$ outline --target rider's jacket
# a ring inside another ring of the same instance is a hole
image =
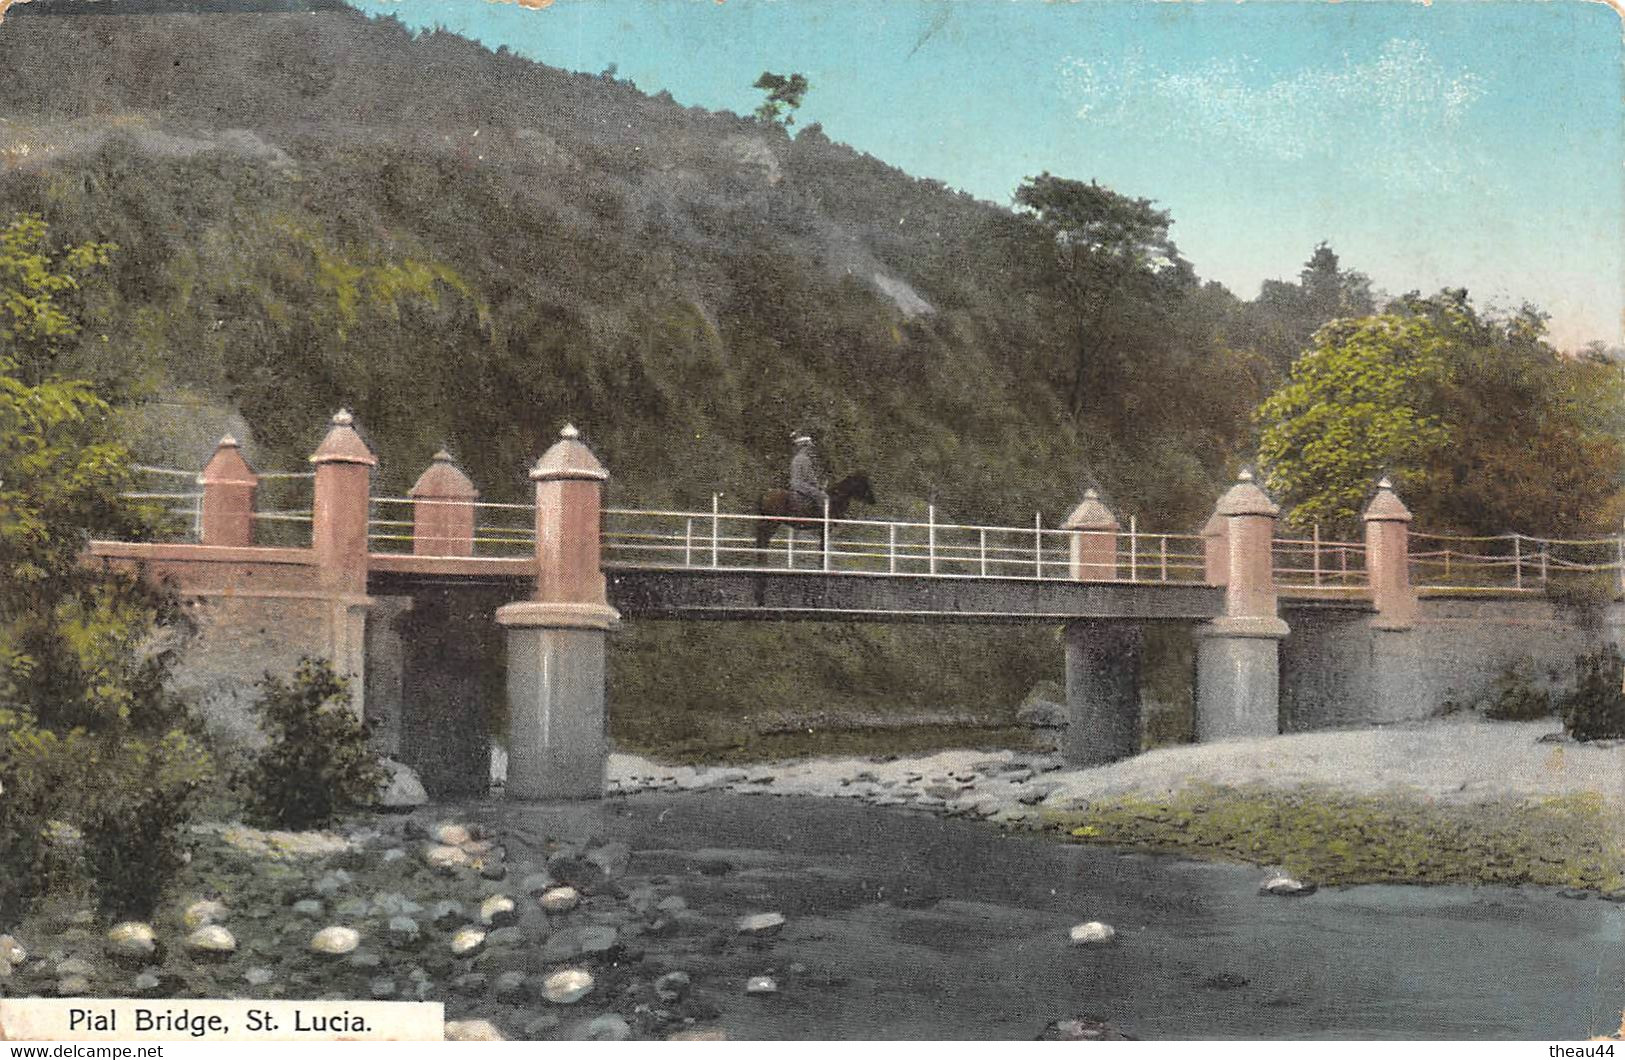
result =
[[[826,495],[819,485],[819,470],[811,448],[803,447],[797,451],[792,460],[790,474],[790,491],[821,505],[826,501]]]

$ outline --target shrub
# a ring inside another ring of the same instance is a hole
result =
[[[285,682],[268,674],[261,683],[262,697],[255,710],[269,743],[239,776],[238,787],[251,813],[262,822],[283,829],[305,829],[329,824],[343,810],[371,803],[388,777],[383,765],[368,745],[370,726],[351,710],[348,683],[325,661],[306,658],[300,662],[291,681]]]
[[[1625,671],[1625,660],[1614,645],[1609,644],[1601,649],[1576,657],[1576,687],[1561,702],[1561,713],[1565,730],[1573,738],[1584,741],[1625,737],[1625,693],[1622,689],[1622,675]]]
[[[1551,695],[1547,690],[1535,685],[1525,668],[1517,665],[1508,665],[1500,674],[1491,686],[1489,702],[1484,711],[1486,717],[1494,720],[1517,721],[1533,720],[1549,716],[1553,709]]]

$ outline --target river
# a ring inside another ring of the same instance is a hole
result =
[[[541,836],[595,836],[630,844],[632,875],[669,875],[692,908],[716,917],[779,910],[789,922],[771,943],[692,948],[676,957],[719,1011],[729,1038],[1031,1039],[1053,1020],[1086,1016],[1143,1039],[1574,1039],[1617,1030],[1625,997],[1625,905],[1513,888],[1363,886],[1322,890],[1306,899],[1260,896],[1261,870],[1064,843],[917,811],[874,808],[848,800],[712,794],[641,794],[587,805],[473,804],[467,815],[498,825],[520,855],[542,858]],[[1111,923],[1119,937],[1104,948],[1072,947],[1066,929],[1086,919]],[[746,996],[745,979],[771,970],[782,982],[777,996]]]

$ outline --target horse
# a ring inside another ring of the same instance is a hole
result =
[[[756,549],[765,551],[780,528],[788,528],[792,536],[797,529],[813,531],[818,537],[820,552],[824,547],[824,511],[788,490],[776,489],[764,493],[759,500],[758,513],[766,517],[758,522],[756,530]],[[829,490],[828,516],[832,521],[843,518],[854,500],[873,505],[876,501],[869,479],[865,473],[854,473],[834,484]]]

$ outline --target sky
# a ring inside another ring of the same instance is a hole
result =
[[[1005,205],[1023,178],[1042,172],[1101,183],[1172,212],[1173,237],[1201,274],[1250,299],[1264,278],[1292,279],[1321,240],[1388,294],[1466,286],[1480,308],[1511,309],[1528,300],[1551,314],[1552,339],[1567,349],[1597,338],[1619,345],[1625,304],[1625,71],[1621,16],[1605,4],[1580,0],[1483,0],[1209,3],[1094,0],[557,0],[541,8],[480,0],[351,0],[364,11],[394,15],[413,28],[441,27],[551,65],[596,74],[610,67],[649,94],[666,89],[682,104],[749,113],[763,98],[751,85],[764,70],[804,73],[811,85],[797,120],[905,170]]]

